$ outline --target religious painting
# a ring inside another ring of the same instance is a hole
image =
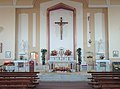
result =
[[[5,58],[11,58],[11,51],[6,51],[5,54]]]
[[[0,43],[0,53],[2,53],[2,43]]]
[[[118,50],[114,50],[113,53],[113,57],[119,57],[119,51]]]

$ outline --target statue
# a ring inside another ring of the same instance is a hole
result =
[[[25,52],[26,45],[24,40],[23,39],[20,45],[20,48],[21,52]]]
[[[100,52],[104,52],[104,41],[101,39],[100,39],[97,44],[98,49],[97,47],[98,50],[96,51]]]

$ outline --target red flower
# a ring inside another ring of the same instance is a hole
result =
[[[52,52],[51,50],[51,55],[54,56],[55,56],[59,53],[55,50],[53,50]]]
[[[4,64],[6,66],[13,66],[14,64],[14,62],[9,61],[5,61]]]
[[[70,53],[72,53],[69,49],[65,51],[65,55],[67,55],[68,56],[72,54]]]

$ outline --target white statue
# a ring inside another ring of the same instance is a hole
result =
[[[104,43],[102,39],[100,39],[97,44],[98,49],[97,47],[98,51],[99,52],[104,52]]]
[[[21,52],[25,52],[26,44],[24,40],[23,39],[20,45],[20,48]]]

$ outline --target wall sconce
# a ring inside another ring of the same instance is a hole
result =
[[[89,42],[90,45],[92,42],[92,40],[90,38],[88,42]]]

